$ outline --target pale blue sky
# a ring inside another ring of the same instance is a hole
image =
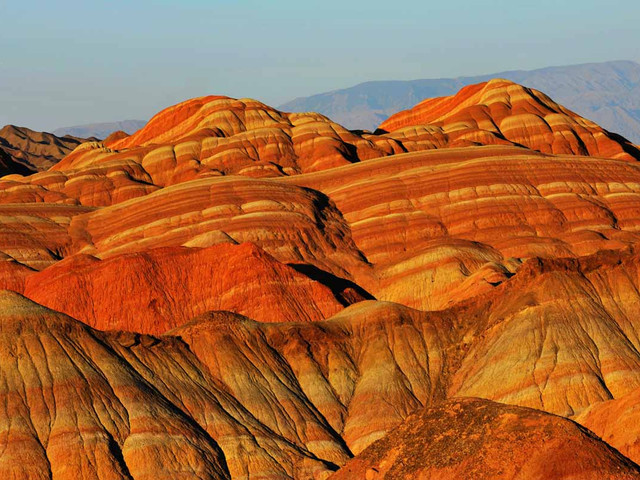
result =
[[[153,0],[129,1],[0,1],[0,125],[11,123],[46,130],[77,124],[128,119],[145,119],[164,107],[190,97],[211,94],[256,98],[275,106],[293,98],[349,86],[366,80],[434,78],[622,59],[640,61],[640,4],[637,0],[601,1],[584,0],[490,1],[441,0],[437,2],[412,0],[379,2],[355,0],[330,1],[184,0],[180,2]]]

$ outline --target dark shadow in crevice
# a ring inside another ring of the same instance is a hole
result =
[[[374,296],[354,282],[339,277],[310,264],[299,264],[289,263],[288,265],[300,273],[324,285],[330,289],[334,295],[345,307],[352,304],[365,300],[375,300]]]

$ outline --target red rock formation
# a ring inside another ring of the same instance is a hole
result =
[[[15,174],[0,185],[0,203],[16,200],[9,192],[19,190],[23,202],[27,197],[38,201],[76,203],[92,206],[104,206],[143,196],[159,188],[197,178],[235,174],[251,177],[274,177],[319,170],[404,151],[397,141],[386,137],[362,136],[347,130],[319,114],[287,114],[250,99],[237,100],[213,96],[193,99],[166,109],[152,118],[147,126],[130,136],[115,135],[102,142],[86,142],[70,153],[46,175],[23,177]],[[20,169],[14,173],[26,173]]]
[[[103,143],[113,155],[106,156],[80,150],[68,156],[56,169],[63,171],[97,163],[103,163],[119,156],[133,159],[147,171],[155,184],[164,186],[204,175],[239,174],[255,177],[291,175],[303,171],[320,170],[392,153],[404,151],[395,141],[385,138],[364,138],[347,130],[319,114],[285,114],[252,99],[237,100],[226,97],[208,96],[189,100],[166,109],[154,116],[145,127],[132,135],[121,139],[110,138]]]
[[[181,247],[153,249],[145,252],[115,256],[101,261],[89,255],[72,256],[28,278],[24,290],[26,296],[45,306],[67,314],[97,328],[112,330],[127,330],[155,334],[159,334],[183,324],[196,316],[211,310],[227,310],[237,312],[265,322],[310,321],[327,318],[341,310],[348,300],[344,297],[336,298],[330,288],[278,262],[256,246],[248,243],[236,245],[226,243],[204,249]]]
[[[423,410],[413,415],[385,437],[372,445],[330,477],[331,480],[364,479],[370,480],[389,479],[442,480],[456,478],[522,480],[535,478],[613,480],[640,478],[640,467],[629,460],[590,433],[571,421],[535,410],[505,405],[484,400],[468,398],[452,400]]]
[[[425,100],[411,109],[393,115],[380,125],[379,129],[393,133],[389,136],[399,141],[409,150],[477,145],[502,144],[517,144],[546,153],[584,155],[630,160],[640,159],[640,151],[631,143],[566,109],[542,93],[502,79],[495,79],[488,82],[465,87],[456,95]]]
[[[334,205],[320,192],[270,181],[237,177],[224,178],[205,178],[165,188],[145,197],[95,211],[95,215],[84,215],[71,222],[69,231],[74,238],[71,250],[101,256],[111,256],[119,253],[142,251],[153,247],[172,246],[206,247],[220,243],[234,243],[251,242],[257,244],[283,263],[309,263],[343,277],[349,268],[363,265],[363,259],[350,237],[349,226]]]
[[[640,171],[636,163],[574,156],[552,157],[517,148],[492,146],[430,151],[378,159],[333,170],[294,177],[285,181],[320,190],[331,199],[348,224],[355,244],[374,267],[376,279],[371,280],[356,276],[357,280],[379,299],[400,302],[416,308],[440,309],[464,298],[487,291],[510,275],[522,259],[536,256],[551,257],[578,256],[593,253],[602,249],[623,248],[638,241],[637,227],[640,223]]]
[[[489,290],[512,274],[522,259],[534,256],[578,256],[609,248],[621,248],[638,241],[640,186],[640,170],[631,162],[566,156],[551,157],[512,147],[477,147],[406,154],[277,181],[236,177],[200,179],[165,188],[151,194],[73,218],[69,230],[74,242],[67,252],[80,252],[103,257],[163,246],[206,246],[227,241],[253,241],[283,263],[306,263],[343,278],[356,281],[377,298],[404,303],[417,308],[438,309]]]
[[[312,463],[315,457],[339,466],[404,421],[415,409],[441,401],[464,385],[481,388],[480,395],[494,398],[504,391],[511,392],[510,402],[527,404],[530,390],[541,392],[542,408],[554,409],[567,403],[576,410],[584,400],[594,402],[599,391],[623,396],[638,380],[640,357],[621,330],[631,332],[636,326],[624,324],[620,306],[637,304],[639,295],[630,300],[636,280],[625,286],[619,282],[611,284],[612,290],[599,292],[597,305],[593,292],[603,278],[631,278],[631,270],[638,262],[636,253],[609,253],[577,260],[530,261],[496,290],[445,312],[424,313],[395,304],[376,302],[359,302],[324,322],[263,324],[228,313],[206,314],[172,331],[162,340],[130,333],[90,333],[117,353],[116,363],[129,365],[174,405],[201,425],[224,451],[232,474],[250,469],[250,478],[266,467],[253,459],[239,439],[246,433],[222,434],[228,427],[209,422],[232,415],[240,425],[261,431],[262,438],[271,440],[269,454],[280,470],[273,478],[287,478],[283,470],[292,459],[326,474],[329,463]],[[8,303],[2,310],[14,316],[16,308],[39,311],[58,343],[80,345],[82,358],[93,358],[98,353],[71,329],[51,329],[53,314],[13,295],[3,294]],[[212,407],[201,399],[209,399],[213,388],[216,399],[228,394],[224,409],[228,414],[216,413],[209,420],[202,414]],[[585,456],[600,463],[603,454],[595,454],[587,444]],[[551,453],[533,464],[553,465]],[[544,420],[530,420],[537,435]],[[579,375],[579,382],[567,381],[567,375]],[[544,309],[541,326],[537,305]],[[535,332],[545,339],[540,348]],[[100,359],[101,368],[114,368]],[[589,318],[601,308],[600,318]],[[494,374],[507,368],[509,375]],[[522,335],[522,329],[532,332],[532,336]],[[583,440],[571,439],[582,448]],[[554,429],[548,438],[558,438]],[[14,343],[16,332],[8,333]],[[606,462],[597,468],[609,469]]]

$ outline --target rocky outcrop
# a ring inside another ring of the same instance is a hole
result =
[[[241,318],[234,322],[217,315],[206,315],[169,333],[181,337],[214,376],[218,378],[235,397],[263,422],[292,441],[302,442],[312,451],[323,458],[335,458],[323,452],[327,443],[344,442],[351,452],[357,453],[384,434],[418,407],[444,396],[446,367],[446,350],[451,336],[449,318],[433,317],[397,304],[369,301],[351,306],[327,321],[304,324],[264,324]]]
[[[276,479],[321,478],[336,467],[317,458],[307,450],[291,443],[263,425],[219,385],[179,339],[150,337],[137,334],[98,332],[66,316],[44,308],[14,293],[0,292],[0,348],[3,353],[0,365],[0,436],[3,445],[0,469],[3,478],[32,479],[122,478],[159,479],[192,478],[207,479],[254,478]]]
[[[139,415],[140,403],[166,402],[200,428],[189,434],[177,418],[178,438],[188,437],[193,445],[217,445],[223,451],[232,479],[241,473],[249,478],[306,478],[314,473],[320,479],[369,447],[399,425],[414,425],[413,411],[441,403],[449,396],[474,395],[571,415],[612,396],[623,399],[638,389],[640,362],[635,341],[636,319],[626,313],[638,309],[637,253],[608,252],[575,260],[530,260],[496,289],[441,312],[422,312],[394,303],[363,301],[350,306],[327,320],[311,322],[260,323],[231,312],[208,312],[157,338],[130,332],[101,333],[11,293],[0,294],[4,327],[26,325],[25,329],[6,331],[10,345],[22,345],[22,337],[32,338],[31,324],[38,324],[38,335],[53,335],[52,344],[62,346],[90,385],[105,385],[99,394],[86,390],[87,399],[79,401],[71,390],[67,401],[75,405],[94,405],[98,394],[102,405],[122,405],[130,419]],[[521,471],[544,474],[567,474],[562,468],[579,468],[569,461],[555,462],[552,452],[567,451],[567,456],[585,454],[584,473],[633,472],[621,456],[572,423],[540,412],[528,414],[492,441],[475,442],[473,447],[494,449],[523,442],[520,448],[538,451],[540,442],[550,447],[538,456],[524,454],[518,458],[536,458]],[[47,405],[65,405],[55,384],[50,394],[39,372],[33,385],[14,387],[22,402],[54,395]],[[48,365],[66,365],[49,346],[48,336],[33,345],[45,345],[44,350],[16,351],[17,358],[37,357]],[[494,420],[500,425],[514,416],[493,412],[488,418],[480,414],[473,428],[489,428]],[[124,463],[131,469],[124,451],[129,433],[107,430],[123,453]],[[7,364],[4,370],[23,383],[31,370]],[[37,411],[51,411],[29,403],[29,422],[51,424],[51,420],[33,417]],[[226,244],[214,249],[195,250],[221,258]],[[568,427],[572,444],[579,451],[570,453],[563,440]],[[118,387],[122,368],[135,378]],[[74,413],[80,418],[95,418],[97,406],[87,413]],[[163,449],[181,448],[161,438],[157,439]],[[488,472],[503,465],[503,458],[489,462]],[[151,393],[136,393],[142,385],[152,385]],[[94,271],[83,279],[89,292],[96,288],[88,282]],[[101,417],[92,421],[102,428],[110,425]],[[206,468],[195,455],[192,468]],[[85,372],[82,362],[88,363],[97,373]],[[104,261],[95,260],[87,261],[90,269]],[[188,253],[169,251],[169,259]],[[150,273],[140,266],[140,280]],[[129,390],[137,401],[127,404]],[[164,250],[154,260],[160,267]],[[93,464],[78,467],[92,472]],[[464,473],[470,464],[461,460]],[[54,464],[47,449],[43,455]],[[430,420],[424,428],[436,428]],[[188,269],[197,274],[200,266]],[[82,265],[70,272],[82,272]],[[113,298],[119,304],[127,299]]]
[[[376,442],[334,474],[330,479],[404,479],[429,480],[458,478],[491,479],[520,479],[543,478],[566,479],[640,479],[640,468],[586,430],[571,421],[531,409],[510,406],[480,399],[456,399],[419,411],[382,439]]]
[[[230,475],[220,448],[205,431],[169,402],[130,365],[125,362],[104,339],[82,324],[64,315],[53,312],[10,292],[0,292],[0,347],[3,353],[0,374],[2,381],[0,423],[3,453],[0,457],[0,471],[5,478],[27,479],[128,478],[186,478],[229,479]]]

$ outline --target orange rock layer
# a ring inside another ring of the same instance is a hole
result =
[[[103,260],[84,254],[72,256],[43,271],[29,275],[25,281],[24,294],[39,303],[103,329],[136,331],[145,333],[160,334],[185,323],[194,317],[211,310],[227,310],[237,312],[265,322],[310,321],[323,319],[332,316],[350,302],[362,299],[357,291],[333,293],[330,288],[279,262],[254,245],[245,243],[240,245],[222,244],[203,249],[182,247],[152,249],[144,253],[125,254]]]
[[[465,87],[457,94],[452,96],[425,100],[411,109],[393,115],[379,126],[379,130],[390,133],[390,137],[400,142],[409,150],[477,145],[504,144],[516,144],[545,153],[583,155],[630,160],[638,160],[640,153],[639,149],[623,138],[607,131],[561,106],[541,92],[501,79],[495,79],[488,82]]]

